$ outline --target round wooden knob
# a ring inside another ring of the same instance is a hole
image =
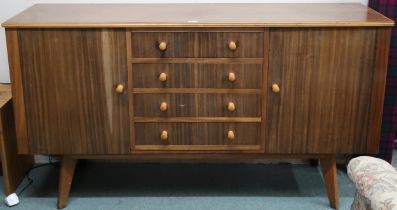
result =
[[[279,93],[280,92],[280,88],[278,84],[273,84],[272,87],[271,86],[273,92],[275,93]]]
[[[228,80],[232,82],[236,80],[236,76],[235,73],[230,72],[228,76]]]
[[[118,84],[115,89],[116,92],[119,93],[123,93],[124,91],[124,85],[120,84]]]
[[[160,105],[160,110],[164,112],[165,111],[167,111],[168,107],[167,103],[166,102],[162,102]]]
[[[167,49],[167,43],[163,41],[161,42],[160,42],[158,46],[159,50],[164,51]]]
[[[235,136],[234,131],[229,130],[227,134],[227,138],[230,140],[236,139],[235,138]]]
[[[166,73],[162,73],[159,75],[159,79],[161,82],[165,82],[167,79],[167,74]]]
[[[232,111],[230,112],[235,111],[235,104],[233,102],[229,102],[227,107],[228,111]]]
[[[164,130],[164,131],[161,132],[161,137],[160,135],[161,140],[167,140],[168,138],[168,132]]]
[[[237,49],[237,45],[236,42],[232,41],[230,41],[228,46],[230,50],[232,50],[233,51]]]

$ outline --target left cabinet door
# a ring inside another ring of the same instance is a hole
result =
[[[127,73],[126,31],[122,29],[20,29],[7,31],[7,38],[10,60],[11,79],[13,83],[13,94],[16,101],[14,105],[17,116],[17,130],[19,134],[18,145],[20,153],[43,154],[125,154],[129,152],[129,131]]]

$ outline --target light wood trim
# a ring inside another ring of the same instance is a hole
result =
[[[74,155],[70,156],[71,158],[78,159],[118,160],[219,160],[217,161],[226,160],[256,160],[279,159],[309,159],[328,158],[331,156],[328,154],[265,154],[258,151],[258,153],[239,153],[230,153],[230,151],[220,151],[216,153],[212,151],[188,151],[188,153],[185,151],[174,151],[171,153],[168,152],[160,153],[157,151],[135,151],[128,155]]]
[[[261,94],[261,89],[227,89],[207,88],[134,88],[131,92],[136,94],[153,93],[199,93],[218,94],[232,93],[237,94]]]
[[[260,136],[260,140],[262,148],[260,149],[264,152],[265,151],[266,133],[266,125],[267,121],[264,119],[267,119],[266,113],[267,111],[267,101],[268,83],[268,79],[269,59],[270,35],[269,29],[267,29],[263,32],[264,44],[263,54],[264,56],[264,61],[262,67],[262,80],[261,101],[261,119],[262,117]]]
[[[235,32],[239,33],[244,32],[244,33],[249,32],[262,32],[266,29],[262,27],[240,27],[242,28],[234,27],[216,27],[218,28],[211,27],[205,28],[207,27],[198,27],[200,28],[194,27],[176,27],[160,28],[162,27],[156,28],[150,27],[146,28],[142,27],[140,28],[129,28],[127,29],[131,32],[137,33],[142,32],[173,32],[177,33],[198,32]]]
[[[134,117],[132,122],[141,123],[146,122],[144,123],[151,122],[155,123],[164,122],[182,122],[180,123],[189,122],[261,122],[261,118],[257,117],[180,117],[160,118],[154,118],[138,117]]]
[[[188,27],[207,28],[212,27],[216,28],[223,27],[237,27],[241,28],[248,27],[276,27],[280,28],[287,27],[329,27],[383,27],[394,26],[394,22],[388,22],[299,22],[301,23],[284,22],[270,23],[272,22],[264,23],[252,23],[248,22],[234,23],[228,23],[222,22],[199,24],[173,23],[109,23],[92,23],[88,24],[71,23],[49,24],[41,23],[43,24],[29,24],[7,23],[2,24],[2,27],[7,28],[136,28],[149,27],[153,28],[162,27],[166,27],[170,28],[177,27]]]
[[[243,4],[238,4],[108,4],[104,5],[100,4],[47,4],[35,5],[3,23],[3,27],[50,28],[123,28],[146,27],[257,27],[326,27],[330,26],[335,27],[389,26],[392,26],[394,22],[377,12],[359,3],[328,4],[308,4]],[[188,13],[183,11],[191,11]]]
[[[23,88],[21,75],[20,56],[19,52],[18,35],[18,31],[15,29],[7,29],[6,32],[9,63],[13,100],[13,106],[15,114],[16,133],[17,137],[18,147],[18,153],[23,154],[29,154],[29,146],[27,134],[25,108]]]
[[[127,53],[128,73],[128,88],[129,92],[133,91],[133,66],[131,62],[129,62],[131,57],[132,57],[132,46],[131,48],[132,38],[131,34],[127,29],[126,32],[126,49]],[[129,112],[130,122],[134,124],[134,98],[133,94],[129,94],[128,101],[129,99]],[[132,150],[135,143],[135,126],[130,126],[130,150]]]
[[[222,150],[259,150],[261,146],[257,145],[135,145],[135,150],[147,150],[160,151],[158,150],[167,151],[173,150],[192,151],[209,150],[213,151]]]
[[[388,66],[389,51],[390,45],[391,28],[379,28],[377,31],[377,37],[375,54],[376,56],[375,61],[375,65],[372,92],[370,108],[370,114],[369,125],[369,129],[367,137],[367,152],[374,154],[378,152],[380,140],[382,119],[386,78]]]
[[[232,63],[241,64],[262,64],[263,62],[263,58],[131,58],[131,62],[134,63],[189,63],[210,64],[234,64]]]

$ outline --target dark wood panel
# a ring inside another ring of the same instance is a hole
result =
[[[198,57],[223,57],[227,58],[232,57],[255,58],[263,58],[263,33],[257,32],[241,32],[237,33],[233,32],[202,32],[198,34]],[[229,50],[229,42],[235,42],[237,45],[237,49],[233,50]]]
[[[379,28],[377,31],[376,55],[375,66],[374,71],[376,72],[373,77],[373,85],[371,102],[369,125],[369,130],[367,138],[367,152],[375,154],[378,153],[380,141],[383,109],[386,82],[388,66],[390,43],[392,28],[389,27],[385,28]]]
[[[25,29],[19,31],[21,66],[26,115],[30,152],[38,154],[124,154],[129,152],[128,90],[121,94],[115,93],[115,85],[121,84],[127,87],[127,66],[125,30],[101,30]]]
[[[239,147],[233,147],[231,146],[243,145],[254,145],[257,151],[260,144],[259,131],[260,127],[260,123],[136,123],[135,126],[136,133],[135,148],[139,145],[151,145],[160,150],[213,150],[217,147],[210,147],[206,148],[205,146],[222,146],[217,150],[235,150]],[[168,135],[168,140],[163,140],[159,137],[164,130]],[[233,131],[235,138],[232,140],[228,139],[228,131]],[[181,147],[171,147],[176,145]],[[150,146],[146,148],[150,151]]]
[[[261,109],[261,99],[259,94],[134,94],[134,116],[139,117],[260,117]],[[167,111],[161,111],[160,108],[161,103],[167,103]],[[229,111],[228,106],[229,102],[234,103],[235,109],[234,111]]]
[[[258,64],[190,64],[184,63],[186,64],[134,64],[132,68],[133,70],[133,80],[134,88],[253,88],[251,89],[261,88],[262,82],[262,65]],[[166,74],[166,81],[163,82],[159,80],[159,76],[162,72]],[[229,77],[230,72],[235,75],[235,81],[230,81]]]
[[[163,58],[176,57],[194,57],[194,47],[195,33],[191,32],[182,33],[162,32],[133,32],[131,40],[132,50],[132,56],[135,58],[146,58],[159,57]],[[163,51],[159,49],[159,45],[162,41],[166,43],[166,50]]]
[[[269,87],[268,91],[266,152],[271,153],[365,153],[367,149],[367,132],[371,129],[368,125],[370,113],[371,92],[373,85],[376,36],[376,28],[314,28],[310,29],[270,29],[270,40],[269,75],[268,82],[269,86],[277,82],[281,89],[280,93],[273,93]]]

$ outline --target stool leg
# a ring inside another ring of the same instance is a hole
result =
[[[326,188],[328,196],[329,201],[331,208],[338,209],[339,205],[338,196],[338,189],[336,167],[336,160],[335,156],[331,156],[333,157],[326,158],[322,158],[320,159],[320,163]]]
[[[77,159],[74,159],[67,156],[63,156],[62,159],[60,171],[59,181],[58,202],[58,209],[62,209],[66,207],[67,202],[69,195],[70,190],[77,161]]]

